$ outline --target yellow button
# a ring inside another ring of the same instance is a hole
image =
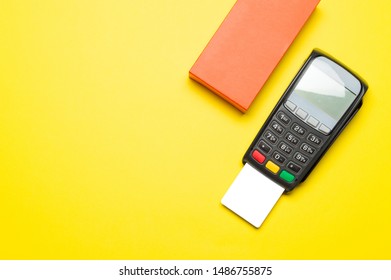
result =
[[[268,161],[266,165],[266,168],[270,170],[272,172],[276,174],[279,171],[280,167],[271,161]]]

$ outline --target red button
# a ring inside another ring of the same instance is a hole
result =
[[[254,150],[252,154],[252,157],[257,161],[260,163],[263,163],[265,160],[265,156],[258,151],[259,150]]]

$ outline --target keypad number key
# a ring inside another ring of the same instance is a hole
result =
[[[296,152],[293,158],[299,162],[305,164],[307,163],[309,159],[307,158],[309,157],[307,157],[302,154],[298,152]]]
[[[300,148],[302,150],[306,152],[307,153],[312,155],[315,151],[315,148],[314,148],[306,143],[303,143]]]
[[[277,119],[279,120],[286,125],[288,125],[290,123],[290,119],[285,113],[281,112],[280,111],[277,115]]]
[[[307,140],[317,145],[320,145],[321,144],[321,140],[320,138],[313,134],[309,134],[307,138]]]
[[[267,130],[264,135],[264,136],[270,143],[274,144],[276,143],[278,139],[274,134]]]
[[[302,127],[296,123],[295,122],[292,126],[292,130],[299,134],[299,135],[303,136],[306,132],[306,130]]]
[[[289,141],[291,144],[296,145],[299,143],[299,139],[292,134],[291,133],[287,133],[285,139]]]
[[[280,147],[278,148],[287,154],[290,154],[291,153],[293,149],[285,143],[283,142],[281,142],[278,147]]]
[[[282,126],[276,122],[274,122],[276,121],[272,122],[271,126],[275,132],[279,133],[277,134],[282,134],[284,130]]]
[[[275,152],[272,156],[276,161],[282,164],[285,162],[286,158],[279,153],[277,152]]]

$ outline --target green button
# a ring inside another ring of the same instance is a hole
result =
[[[293,175],[285,170],[283,170],[280,174],[280,178],[281,178],[286,181],[290,183],[291,182],[295,179],[294,175]]]

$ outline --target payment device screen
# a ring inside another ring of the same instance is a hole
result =
[[[287,107],[296,113],[298,117],[323,133],[328,135],[355,99],[361,90],[361,86],[359,81],[347,71],[337,64],[323,56],[320,56],[312,60],[293,90],[292,94],[288,97]]]

